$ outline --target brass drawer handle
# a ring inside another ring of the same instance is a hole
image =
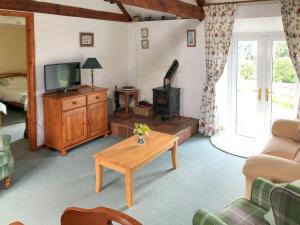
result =
[[[96,99],[99,100],[101,98],[98,96],[96,96]]]
[[[73,101],[72,104],[76,105],[77,103],[77,101]]]

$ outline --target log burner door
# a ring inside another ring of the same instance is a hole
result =
[[[159,114],[166,115],[170,113],[169,105],[169,101],[170,99],[167,93],[163,92],[158,92],[154,93],[154,107],[155,112]]]
[[[169,97],[166,95],[158,95],[156,100],[156,104],[164,106],[167,106],[169,103]]]

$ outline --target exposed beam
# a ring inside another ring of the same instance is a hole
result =
[[[205,16],[203,8],[195,5],[184,2],[177,0],[115,0],[114,2],[133,6],[152,10],[173,14],[177,16],[191,18],[203,20]]]
[[[203,7],[206,3],[206,0],[196,0],[196,1],[198,5],[199,6],[203,8]],[[205,12],[204,13],[205,15]],[[200,21],[201,21],[201,20],[200,19]]]
[[[275,2],[279,0],[246,0],[244,1],[236,1],[228,2],[212,3],[207,3],[206,6],[213,5],[218,5],[231,4],[235,3],[236,4],[253,3],[260,2]]]
[[[88,9],[82,8],[51,3],[34,1],[30,0],[0,0],[0,9],[14,10],[18,11],[33,12],[41,13],[58,15],[76,17],[96,19],[103,20],[107,20],[125,22],[129,21],[127,16],[122,14],[107,12]]]
[[[131,21],[132,21],[131,15],[130,15],[126,9],[123,4],[119,3],[117,3],[117,5],[124,15],[127,16],[128,20]]]
[[[204,0],[196,0],[196,1],[198,5],[199,6],[203,7],[206,3],[206,1]]]

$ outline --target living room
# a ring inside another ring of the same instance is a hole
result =
[[[251,191],[255,178],[260,177],[276,183],[290,183],[300,178],[297,154],[299,146],[297,140],[299,92],[299,36],[300,4],[298,0],[232,1],[226,0],[142,1],[121,0],[117,1],[92,0],[88,2],[62,0],[33,1],[16,0],[0,2],[0,17],[26,18],[28,106],[26,126],[28,137],[17,141],[9,138],[12,134],[1,128],[2,148],[12,153],[3,153],[4,167],[9,168],[0,170],[3,187],[0,192],[0,225],[9,224],[17,220],[25,224],[60,224],[61,217],[66,209],[72,207],[87,209],[106,207],[117,213],[126,214],[145,225],[163,224],[268,224],[263,215],[255,221],[233,220],[226,219],[221,210],[238,199],[245,198],[251,203]],[[208,213],[201,217],[198,208],[219,213],[218,223],[211,218],[218,217]],[[6,117],[8,102],[0,101],[1,118]],[[16,73],[21,71],[2,71],[2,75]],[[166,98],[173,95],[166,110]],[[68,77],[64,71],[76,71]],[[217,52],[218,57],[215,61],[213,52]]]

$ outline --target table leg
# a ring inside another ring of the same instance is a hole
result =
[[[126,198],[126,200],[128,208],[132,207],[133,203],[133,172],[129,170],[130,171],[126,171],[125,176]]]
[[[4,189],[8,189],[10,187],[11,183],[11,178],[9,177],[7,177],[3,179],[3,187]]]
[[[177,169],[178,168],[177,153],[178,145],[178,141],[179,140],[175,141],[173,148],[171,149],[172,153],[172,159],[173,169]]]
[[[102,191],[102,186],[103,168],[100,164],[100,161],[96,159],[95,160],[95,171],[96,177],[95,192],[97,192],[97,193]]]
[[[128,113],[129,113],[129,96],[127,95],[124,96],[125,104],[125,112]]]

